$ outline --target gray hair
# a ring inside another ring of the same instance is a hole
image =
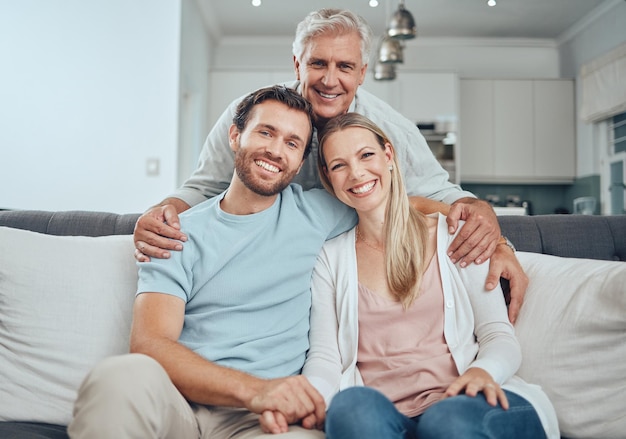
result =
[[[304,20],[299,23],[296,29],[296,33],[292,48],[293,55],[300,61],[305,49],[311,40],[319,35],[327,33],[338,35],[354,32],[359,34],[361,42],[361,47],[362,63],[366,65],[369,61],[372,37],[372,30],[366,21],[358,15],[344,9],[323,8],[317,11],[313,11],[306,16]]]

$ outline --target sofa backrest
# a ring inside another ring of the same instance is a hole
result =
[[[511,240],[518,250],[567,257],[626,261],[626,215],[608,216],[563,215],[540,215],[536,216],[498,216],[503,234]],[[0,226],[6,226],[55,235],[74,235],[91,236],[132,234],[135,223],[140,214],[121,214],[86,211],[62,211],[56,212],[32,210],[28,211],[0,211]]]
[[[498,217],[503,235],[507,236],[514,244],[518,250],[522,251],[547,254],[565,257],[626,261],[626,215],[608,216],[562,215],[540,215],[536,216],[504,216]]]
[[[24,210],[20,211],[0,211],[0,226],[5,226],[53,235],[69,236],[73,235],[84,236],[123,235],[133,233],[134,226],[140,214],[119,214],[103,212],[83,211],[51,211]]]

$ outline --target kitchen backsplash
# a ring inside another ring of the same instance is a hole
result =
[[[512,199],[521,203],[528,202],[530,214],[537,215],[560,213],[571,213],[573,209],[573,202],[574,198],[585,196],[592,196],[599,200],[599,176],[591,176],[578,179],[572,185],[528,185],[506,184],[487,184],[461,183],[463,189],[470,191],[480,198],[486,200],[494,196],[499,199],[497,205],[506,206]],[[596,208],[596,214],[600,213],[599,201]]]

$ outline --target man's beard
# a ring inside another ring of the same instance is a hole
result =
[[[283,176],[276,181],[270,182],[254,177],[251,168],[256,165],[253,158],[244,150],[240,148],[235,155],[235,171],[242,182],[246,187],[255,193],[262,196],[272,196],[278,194],[290,184],[297,173],[297,170],[287,171],[283,170],[280,174]],[[266,155],[272,162],[270,155]]]

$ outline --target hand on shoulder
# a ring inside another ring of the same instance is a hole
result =
[[[135,226],[133,239],[135,244],[135,257],[138,262],[146,262],[150,260],[150,257],[162,258],[170,258],[170,250],[180,251],[183,248],[181,242],[187,241],[187,237],[180,229],[179,213],[190,208],[187,204],[181,200],[175,199],[167,199],[162,203],[151,208],[140,216]],[[169,200],[176,200],[166,204]]]

